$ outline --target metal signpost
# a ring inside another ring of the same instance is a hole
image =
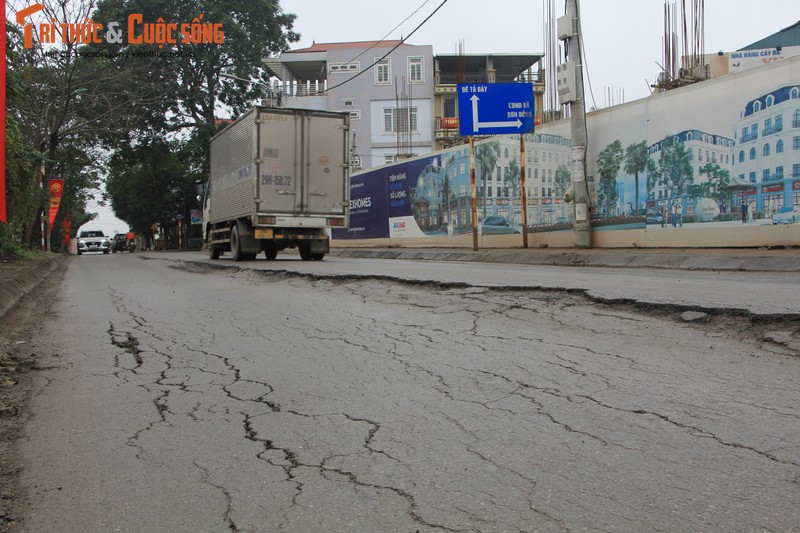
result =
[[[475,172],[474,135],[520,135],[520,148],[521,168],[524,173],[524,134],[534,132],[534,101],[533,83],[466,83],[457,85],[459,114],[459,132],[461,136],[468,136],[470,140],[470,165],[473,241],[473,251],[478,249],[478,237]],[[527,218],[525,196],[525,175],[521,173],[523,220],[523,245],[527,248]]]

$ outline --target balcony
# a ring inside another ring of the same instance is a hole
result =
[[[766,136],[781,132],[783,129],[782,125],[774,125],[768,128],[764,128],[762,131],[762,136],[766,137]]]
[[[749,142],[754,141],[759,138],[758,137],[758,133],[751,133],[747,132],[749,133],[743,133],[740,140],[740,143],[745,143]]]

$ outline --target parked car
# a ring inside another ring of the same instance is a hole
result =
[[[81,231],[78,237],[78,243],[77,254],[80,255],[85,252],[101,252],[104,254],[108,254],[111,249],[111,244],[109,238],[105,236],[101,230],[89,230],[87,231]]]
[[[658,212],[648,212],[646,215],[646,224],[656,224],[661,225],[663,222],[663,215]]]
[[[481,234],[485,235],[492,234],[521,234],[522,230],[521,226],[515,225],[513,224],[504,217],[500,216],[488,216],[482,221],[480,226],[481,230]]]
[[[772,217],[772,225],[783,224],[789,224],[797,222],[800,218],[800,206],[786,206],[778,209]]]

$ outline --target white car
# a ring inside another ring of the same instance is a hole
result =
[[[778,209],[772,217],[772,225],[783,224],[791,224],[800,221],[800,206],[786,206]]]
[[[90,230],[88,231],[81,231],[78,237],[78,245],[77,254],[80,255],[85,252],[101,252],[104,254],[108,254],[111,250],[110,239],[104,235],[103,231],[97,230]]]

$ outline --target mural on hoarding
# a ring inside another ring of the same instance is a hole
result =
[[[449,236],[472,233],[471,193],[468,146],[462,145],[444,151],[355,174],[351,178],[351,205],[350,226],[349,230],[334,230],[333,239],[353,239]],[[522,216],[521,203],[522,180],[520,170],[518,137],[495,137],[475,144],[478,225],[482,234],[521,233]],[[572,208],[562,200],[570,182],[568,163],[571,144],[568,139],[552,135],[526,134],[526,184],[528,195],[528,225],[552,228],[553,224],[562,224],[565,230],[570,224]]]
[[[592,226],[594,230],[643,230],[656,232],[669,229],[741,228],[741,224],[769,227],[800,224],[800,55],[784,60],[618,106],[589,113],[587,120],[589,143],[587,150],[587,179],[592,199]],[[472,231],[468,145],[464,145],[354,175],[352,198],[359,198],[359,190],[367,189],[380,200],[369,210],[352,212],[350,230],[335,232],[334,238],[454,236]],[[537,126],[537,132],[524,137],[529,232],[571,231],[574,207],[563,200],[571,184],[569,122],[564,120]],[[480,233],[515,233],[522,223],[520,137],[493,137],[476,142],[476,192]]]

